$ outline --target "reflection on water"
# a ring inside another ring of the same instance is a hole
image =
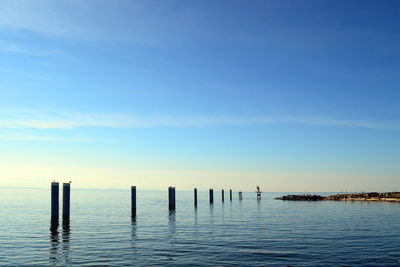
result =
[[[49,262],[52,264],[56,264],[60,262],[60,261],[66,263],[70,263],[70,255],[69,257],[70,249],[70,243],[69,245],[70,237],[70,223],[69,219],[64,219],[62,225],[62,236],[61,251],[59,251],[60,247],[59,226],[59,217],[52,217],[50,224],[50,251]]]
[[[69,218],[65,218],[67,219],[63,219],[63,225],[62,223],[63,228],[62,235],[62,251],[63,259],[65,262],[66,263],[70,263],[70,222]]]
[[[137,237],[136,234],[137,226],[136,217],[131,217],[131,233],[132,241],[136,241]]]
[[[226,204],[222,203],[222,218],[224,222],[225,212],[225,205]]]
[[[209,207],[209,216],[210,214],[209,219],[209,221],[210,223],[214,223],[215,216],[214,213],[214,204],[210,204]]]
[[[194,209],[194,225],[197,226],[198,224],[198,211],[196,206]]]
[[[53,217],[51,218],[50,227],[50,251],[49,262],[52,263],[52,264],[57,262],[58,246],[59,241],[58,230],[59,222],[58,217]]]
[[[177,243],[176,230],[176,212],[174,211],[169,211],[168,218],[168,223],[169,229],[167,239],[168,240],[170,249],[168,249],[170,250],[165,252],[166,259],[169,261],[174,261],[176,256],[176,253],[175,248]]]
[[[169,237],[174,239],[175,238],[176,228],[176,215],[175,211],[170,211],[168,216],[169,228]]]
[[[132,261],[135,262],[136,262],[137,254],[138,254],[137,247],[137,233],[136,235],[137,229],[137,225],[136,216],[131,216],[131,241],[130,241],[132,252]]]
[[[210,204],[209,207],[209,212],[211,217],[214,217],[214,204]]]

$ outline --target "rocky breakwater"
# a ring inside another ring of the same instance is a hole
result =
[[[356,193],[336,194],[325,197],[318,195],[307,194],[297,195],[288,195],[276,198],[274,198],[280,200],[297,201],[318,201],[322,200],[339,201],[369,201],[400,202],[400,192],[391,192],[383,193],[371,192],[369,193]]]
[[[374,192],[371,192],[367,193],[361,193],[341,194],[337,194],[326,197],[326,200],[343,201],[377,201],[396,202],[400,202],[400,192],[392,192],[380,193]]]
[[[314,201],[325,200],[325,197],[323,197],[319,195],[304,194],[302,195],[288,195],[276,198],[275,199],[281,200],[298,201]]]

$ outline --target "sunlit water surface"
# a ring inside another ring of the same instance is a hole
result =
[[[214,203],[211,207],[208,203],[208,192],[199,191],[198,209],[193,208],[193,192],[177,191],[176,213],[168,214],[167,192],[137,191],[137,219],[132,221],[130,215],[130,189],[124,190],[78,190],[71,187],[71,219],[69,224],[63,224],[61,217],[58,225],[51,227],[50,212],[50,190],[0,188],[0,265],[147,265],[270,266],[400,266],[400,204],[391,203],[335,202],[291,202],[274,200],[273,198],[284,193],[264,193],[261,201],[257,201],[254,193],[244,193],[243,201],[239,201],[235,192],[232,203],[225,193],[225,202],[221,203],[220,192],[215,190]]]

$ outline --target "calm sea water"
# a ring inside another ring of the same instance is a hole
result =
[[[220,192],[215,192],[214,206],[208,205],[208,192],[199,192],[198,208],[194,209],[192,192],[177,191],[177,211],[169,215],[167,208],[167,192],[137,191],[137,219],[133,222],[130,217],[130,190],[78,190],[71,187],[71,219],[69,225],[63,224],[61,218],[59,226],[50,229],[50,189],[20,189],[0,188],[0,265],[152,265],[267,266],[400,266],[400,204],[391,203],[335,202],[286,202],[272,199],[283,194],[264,193],[262,201],[257,201],[254,193],[244,193],[243,201],[239,202],[236,193],[231,203],[225,194],[225,204],[221,203]]]

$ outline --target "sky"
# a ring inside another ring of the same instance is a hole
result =
[[[400,191],[400,52],[400,1],[290,1],[224,0],[202,1],[58,0],[0,0],[0,186],[25,187],[50,187],[50,181],[71,182],[75,188],[129,188],[166,190],[171,184],[179,190],[206,189],[211,188],[253,191],[258,184],[263,191],[286,192]]]

